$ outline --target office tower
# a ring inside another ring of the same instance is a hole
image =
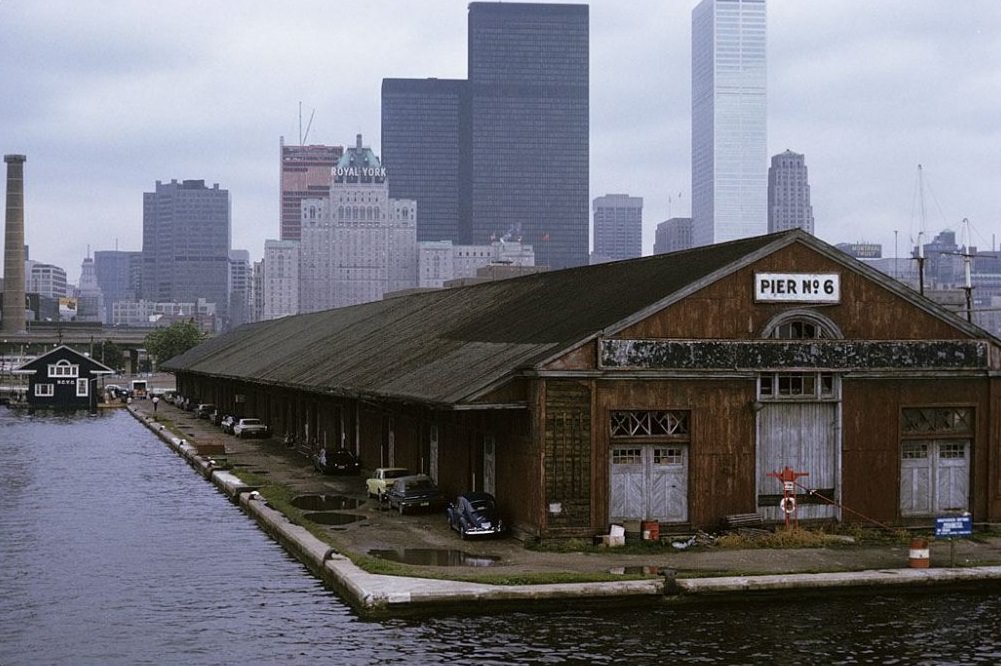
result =
[[[112,324],[113,306],[115,302],[126,300],[133,301],[138,299],[141,281],[142,253],[134,251],[99,250],[94,252],[94,270],[98,285],[104,297],[105,309],[105,316],[104,323]]]
[[[263,268],[261,310],[259,321],[299,314],[299,241],[286,241],[269,239],[265,241]]]
[[[593,260],[606,261],[635,258],[642,256],[642,215],[643,199],[625,194],[608,194],[594,199],[592,207],[593,213]]]
[[[668,219],[658,224],[655,231],[655,241],[652,254],[663,254],[692,248],[692,229],[693,223],[692,218],[682,217]]]
[[[771,158],[771,165],[768,171],[768,233],[778,232],[796,228],[802,229],[810,234],[814,234],[814,220],[810,197],[810,189],[804,155],[787,150]]]
[[[310,145],[285,146],[283,137],[280,141],[281,164],[280,183],[281,192],[280,240],[300,240],[300,204],[303,197],[325,197],[329,191],[331,169],[335,166],[343,151],[342,146]]]
[[[483,244],[509,230],[536,248],[537,262],[556,268],[583,265],[588,262],[589,94],[589,41],[588,6],[582,5],[471,2],[468,15],[468,80],[470,85],[472,198],[470,244]]]
[[[392,184],[391,197],[417,200],[420,240],[447,240],[468,245],[480,245],[508,232],[535,246],[540,263],[557,267],[587,264],[588,251],[589,31],[587,5],[471,2],[468,15],[468,80],[385,79],[383,83],[383,158]]]
[[[767,233],[766,14],[765,0],[703,0],[692,12],[692,208],[694,245],[699,246]]]
[[[0,333],[21,333],[26,331],[25,280],[24,266],[27,259],[24,241],[24,207],[23,166],[26,159],[25,155],[6,154],[3,161],[7,164],[6,185],[4,267],[3,316],[0,322]]]
[[[69,296],[67,272],[61,267],[32,260],[28,260],[24,264],[28,293],[36,293],[47,298],[64,299]]]
[[[300,248],[300,312],[310,312],[380,300],[386,292],[415,288],[417,281],[416,203],[411,199],[390,199],[387,172],[371,149],[363,144],[361,135],[357,135],[355,147],[347,148],[334,170],[329,199],[303,199],[302,204],[302,238]]]
[[[143,298],[153,301],[196,302],[200,297],[213,304],[218,315],[225,320],[228,301],[230,236],[231,232],[229,192],[215,184],[210,188],[201,180],[172,181],[167,184],[156,181],[156,190],[143,194]]]
[[[97,280],[94,258],[86,257],[83,261],[81,267],[81,276],[76,291],[76,321],[104,321],[106,316],[105,309],[105,302]]]
[[[227,328],[232,329],[252,320],[251,300],[252,296],[252,277],[249,250],[233,250],[229,253],[230,265],[230,287],[229,318]]]
[[[468,164],[469,134],[468,86],[466,80],[432,79],[384,79],[382,83],[381,139],[382,145],[382,164],[386,168],[391,199],[415,199],[419,216],[417,231],[417,241],[459,241],[469,235],[470,193],[472,178]]]

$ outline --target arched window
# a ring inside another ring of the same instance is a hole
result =
[[[810,310],[795,310],[785,312],[775,317],[765,325],[762,338],[795,340],[814,339],[838,339],[843,338],[843,334],[834,322],[827,317]]]

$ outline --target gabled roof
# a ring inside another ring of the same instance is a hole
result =
[[[233,332],[211,339],[161,366],[166,369],[359,397],[382,397],[442,406],[468,403],[491,388],[595,338],[611,334],[792,243],[803,242],[853,271],[863,272],[910,301],[981,339],[990,335],[923,298],[915,292],[798,229],[693,249],[681,252],[544,273],[452,289],[419,293],[355,306],[246,325]]]
[[[90,374],[114,374],[114,370],[87,355],[80,352],[65,345],[61,345],[43,354],[13,370],[14,374],[31,374],[48,364],[53,356],[65,357],[67,352],[72,356],[77,357],[79,363],[86,366]]]

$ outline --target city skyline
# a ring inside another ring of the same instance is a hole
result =
[[[226,1],[194,12],[204,20],[191,24],[183,10],[153,21],[129,4],[111,5],[99,19],[73,3],[0,3],[0,52],[20,66],[5,68],[0,79],[9,101],[0,112],[0,141],[5,153],[25,154],[25,232],[32,259],[65,267],[72,282],[88,250],[140,250],[142,193],[155,180],[194,179],[224,183],[233,195],[233,248],[248,249],[255,260],[263,256],[263,239],[278,237],[279,186],[274,157],[276,140],[299,143],[299,101],[307,144],[345,145],[357,133],[378,137],[382,78],[465,77],[467,2],[435,0],[419,4],[379,1],[353,6],[304,3],[305,22],[278,7],[257,6],[239,13]],[[884,256],[903,255],[918,233],[915,199],[917,163],[924,165],[928,236],[971,219],[975,245],[989,249],[1001,216],[992,188],[1001,171],[996,156],[1001,141],[994,122],[1001,58],[992,45],[1001,27],[1001,5],[986,0],[953,7],[930,1],[871,3],[847,1],[822,5],[768,1],[768,155],[788,149],[807,155],[817,235],[830,242],[867,241],[884,245]],[[691,13],[696,2],[642,2],[590,4],[590,198],[612,191],[645,198],[643,253],[650,253],[657,223],[690,214]],[[344,45],[358,31],[380,35],[379,44],[344,67]]]

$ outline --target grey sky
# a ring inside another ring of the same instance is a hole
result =
[[[87,249],[141,250],[142,193],[153,189],[156,180],[203,179],[231,191],[233,246],[259,260],[265,239],[278,237],[278,138],[298,142],[300,100],[305,121],[316,109],[307,143],[350,144],[360,132],[379,154],[380,90],[382,77],[466,77],[466,0],[221,0],[160,4],[130,0],[1,0],[0,5],[0,153],[25,153],[25,232],[32,259],[63,266],[74,283]],[[918,163],[924,166],[926,229],[931,235],[970,218],[974,244],[988,249],[1001,225],[1001,0],[768,0],[769,155],[788,149],[806,154],[818,236],[830,242],[865,240],[884,244],[884,255],[893,257],[895,230],[901,256],[923,223],[916,198]],[[590,3],[591,69],[591,198],[616,191],[644,197],[644,253],[650,253],[657,222],[690,213],[690,16],[696,0],[596,0]]]

